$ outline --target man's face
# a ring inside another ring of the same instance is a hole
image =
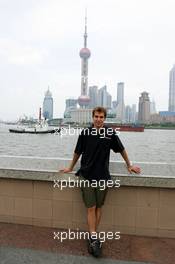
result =
[[[93,123],[95,128],[98,128],[103,127],[105,118],[104,115],[104,113],[103,112],[99,112],[95,111],[93,118]]]

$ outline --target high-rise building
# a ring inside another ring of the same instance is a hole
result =
[[[81,94],[78,99],[78,102],[81,108],[88,108],[90,101],[90,99],[88,95],[88,60],[90,57],[91,53],[89,49],[87,47],[87,16],[85,16],[85,25],[84,42],[84,47],[81,49],[79,54],[81,59]]]
[[[154,100],[153,99],[150,103],[150,114],[156,114],[156,105]]]
[[[70,99],[66,99],[66,108],[64,112],[64,118],[70,118],[70,110],[71,110],[77,109],[77,99],[69,98]]]
[[[69,98],[70,99],[66,99],[66,110],[71,109],[76,109],[77,107],[77,99]]]
[[[98,101],[98,106],[102,106],[103,107],[108,108],[109,105],[111,105],[111,100],[110,95],[107,91],[107,87],[106,85],[102,87],[98,90],[98,99],[97,103]]]
[[[175,112],[175,64],[171,70],[170,69],[169,78],[169,105],[168,110],[171,112]]]
[[[122,102],[124,102],[124,82],[119,82],[117,85],[117,103]]]
[[[109,109],[111,109],[112,103],[112,97],[107,91],[107,104],[106,108]]]
[[[117,101],[115,100],[113,101],[112,102],[112,109],[116,109],[117,107]]]
[[[47,91],[46,91],[43,103],[43,117],[46,119],[52,119],[53,117],[53,100],[52,95],[49,89],[49,86]]]
[[[125,110],[125,122],[127,123],[131,123],[132,114],[132,110],[130,106],[128,105],[126,105]]]
[[[89,94],[90,100],[89,107],[92,108],[96,107],[98,104],[98,87],[96,86],[90,86],[89,89]]]
[[[89,87],[89,92],[90,102],[89,107],[94,108],[92,107],[100,106],[104,107],[108,109],[111,109],[112,100],[112,96],[108,93],[106,84],[105,86],[104,86],[99,89],[98,90],[97,86],[93,86]]]
[[[139,98],[139,104],[138,119],[139,123],[149,123],[150,119],[150,102],[149,95],[146,91],[142,92],[140,97]]]
[[[116,111],[117,111],[116,115],[118,123],[119,122],[124,122],[125,116],[125,112],[124,97],[124,84],[123,82],[119,82],[117,85],[117,106]]]
[[[135,123],[137,118],[136,115],[136,104],[132,104],[131,111],[131,122],[134,123]]]
[[[98,90],[98,100],[97,103],[98,101],[98,106],[102,106],[102,107],[106,106],[107,102],[107,89],[106,85],[104,86],[99,89]]]
[[[125,122],[128,123],[135,123],[136,121],[136,105],[134,104],[132,104],[132,106],[127,105],[126,107],[125,105]]]

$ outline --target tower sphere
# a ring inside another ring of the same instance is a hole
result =
[[[87,48],[82,48],[80,51],[80,57],[83,58],[88,59],[89,58],[91,54],[89,49]]]
[[[78,102],[80,106],[87,106],[88,105],[90,101],[90,97],[86,95],[81,95],[80,97],[79,95]]]

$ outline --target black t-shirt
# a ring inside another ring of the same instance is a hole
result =
[[[74,152],[78,154],[82,154],[81,161],[81,167],[76,173],[77,177],[81,175],[85,178],[91,180],[97,180],[97,181],[102,179],[106,180],[110,179],[109,167],[110,149],[112,149],[115,153],[120,152],[120,153],[125,149],[122,143],[114,130],[111,128],[104,127],[97,131],[97,129],[93,127],[89,127],[84,129],[83,129],[81,133],[78,138],[77,144]]]

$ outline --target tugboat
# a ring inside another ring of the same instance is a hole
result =
[[[59,133],[60,131],[60,129],[47,129],[44,127],[38,126],[40,127],[35,126],[34,128],[23,128],[9,129],[9,132],[14,133],[21,133],[36,134],[42,134],[55,133]]]
[[[62,130],[59,128],[49,129],[48,125],[46,120],[41,121],[41,109],[40,107],[39,114],[39,120],[38,124],[36,124],[30,127],[26,127],[22,126],[21,128],[21,126],[16,128],[13,128],[9,129],[9,132],[14,133],[18,133],[23,134],[21,133],[36,134],[46,134],[51,133],[49,134],[58,133]]]

